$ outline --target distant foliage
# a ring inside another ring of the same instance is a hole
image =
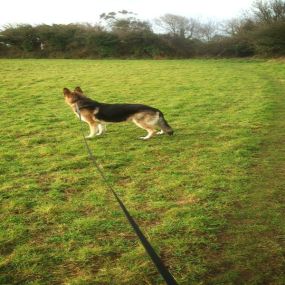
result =
[[[100,24],[96,25],[84,24],[52,25],[7,25],[0,33],[0,57],[70,58],[175,58],[208,57],[235,57],[264,56],[285,56],[285,0],[273,0],[267,1],[257,0],[246,15],[238,19],[233,19],[225,23],[217,23],[212,21],[202,22],[196,19],[171,14],[167,14],[155,20],[156,29],[148,22],[137,19],[134,13],[124,10],[117,12],[104,13],[100,15]]]

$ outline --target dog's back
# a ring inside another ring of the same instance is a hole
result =
[[[120,122],[130,120],[136,114],[145,112],[152,113],[161,112],[157,109],[153,108],[152,107],[140,104],[109,104],[101,103],[100,102],[98,111],[96,114],[96,118],[108,122]]]

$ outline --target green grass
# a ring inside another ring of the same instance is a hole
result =
[[[111,194],[107,190],[88,158],[81,136],[79,122],[64,102],[62,88],[80,86],[91,97],[102,102],[134,102],[152,105],[162,110],[175,132],[174,137],[160,136],[145,142],[136,139],[145,132],[131,124],[110,124],[106,135],[90,141],[90,145],[109,179],[153,245],[180,284],[285,284],[285,225],[284,221],[285,157],[284,150],[285,132],[285,64],[280,61],[241,60],[122,61],[54,60],[0,60],[0,111],[1,117],[0,140],[0,208],[0,284],[164,284],[135,236]]]

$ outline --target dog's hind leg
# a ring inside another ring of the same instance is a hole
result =
[[[139,120],[133,119],[133,122],[139,127],[146,130],[149,133],[146,136],[142,137],[140,137],[140,139],[147,140],[151,138],[155,133],[156,131],[154,127],[145,123],[141,122],[137,121]]]
[[[148,133],[146,136],[142,137],[139,138],[143,140],[148,140],[149,139],[154,135],[156,131],[152,129],[146,129]]]

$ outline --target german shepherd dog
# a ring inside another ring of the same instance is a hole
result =
[[[155,134],[161,134],[166,133],[169,135],[173,135],[173,131],[165,119],[163,113],[157,109],[146,105],[138,104],[112,104],[100,103],[85,96],[80,87],[76,87],[73,92],[66,88],[63,89],[65,101],[72,109],[75,114],[79,117],[77,110],[80,111],[81,120],[86,122],[90,128],[90,134],[85,138],[92,138],[96,135],[98,136],[104,133],[106,129],[104,124],[111,122],[118,123],[116,122],[130,121],[134,122],[139,127],[147,131],[147,135],[140,138],[144,140],[150,139]],[[156,130],[160,128],[160,132]]]

